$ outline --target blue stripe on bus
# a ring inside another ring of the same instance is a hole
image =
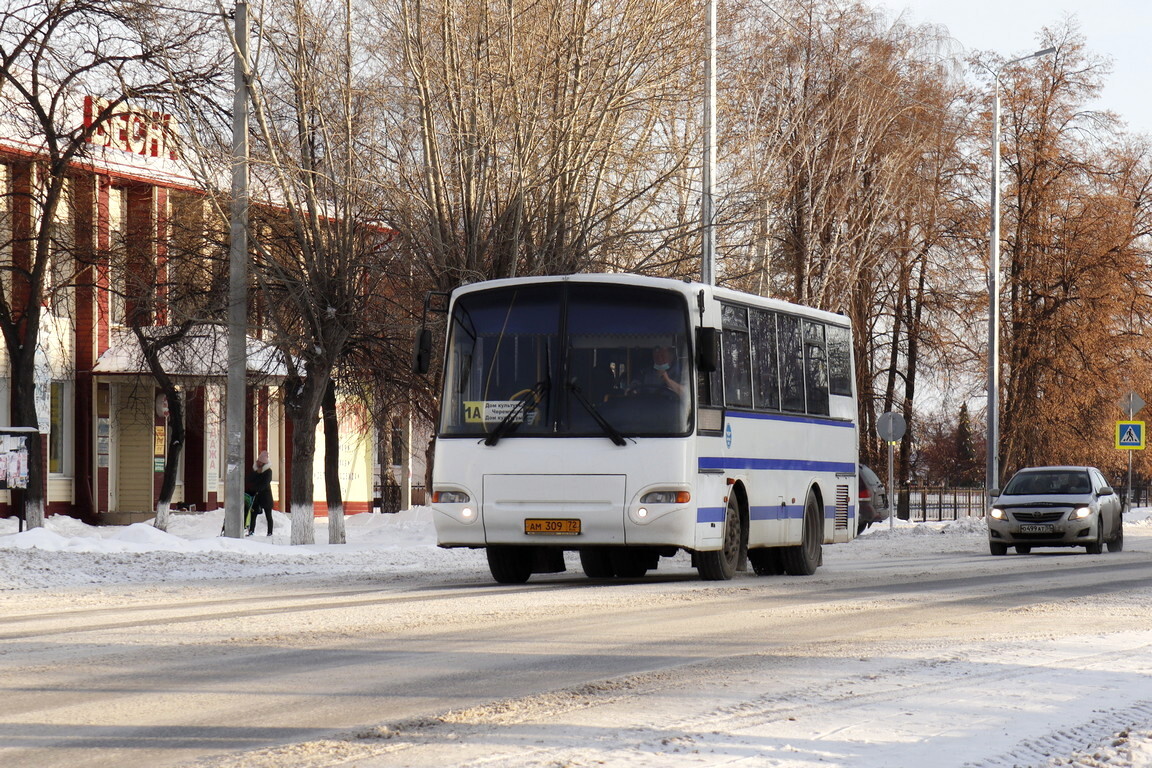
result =
[[[803,505],[772,505],[774,506],[754,507],[750,509],[749,516],[751,521],[768,520],[802,519],[804,510]],[[697,523],[721,523],[725,521],[726,507],[702,507],[697,509]],[[836,511],[834,506],[824,508],[824,518],[834,520]],[[849,518],[855,518],[855,506],[851,505],[849,509]]]
[[[723,523],[726,516],[726,507],[712,507],[704,508],[702,507],[697,509],[697,523]]]
[[[816,472],[833,472],[851,474],[855,474],[857,466],[853,463],[802,460],[745,458],[736,457],[700,457],[698,461],[698,468],[702,470],[707,469],[741,469],[764,470],[794,470]]]
[[[731,419],[768,420],[839,427],[856,427],[855,422],[851,420],[833,419],[807,416],[725,410],[725,417]]]

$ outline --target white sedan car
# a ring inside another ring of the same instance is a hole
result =
[[[1084,547],[1089,554],[1100,554],[1106,544],[1112,553],[1123,549],[1122,502],[1097,468],[1082,466],[1052,466],[1021,469],[1015,474],[1001,492],[992,491],[993,501],[987,520],[991,555],[1004,555],[1013,545],[1019,554],[1029,553],[1033,547]]]

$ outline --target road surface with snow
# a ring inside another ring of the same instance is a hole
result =
[[[66,518],[51,518],[47,528],[17,533],[15,520],[0,520],[0,764],[27,766],[131,766],[274,767],[701,765],[892,767],[1152,766],[1152,526],[1146,509],[1128,515],[1126,551],[1090,556],[1079,550],[1039,550],[1031,556],[990,557],[981,521],[880,525],[852,543],[825,547],[824,564],[814,577],[759,577],[743,572],[730,582],[699,582],[684,556],[665,561],[645,580],[588,581],[573,561],[568,574],[534,578],[524,588],[493,585],[481,552],[436,549],[426,509],[348,518],[348,545],[287,546],[288,519],[277,515],[277,535],[236,540],[219,538],[220,514],[176,515],[167,534],[145,525],[95,529]]]

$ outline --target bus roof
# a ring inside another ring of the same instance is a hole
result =
[[[694,300],[702,290],[716,299],[800,314],[834,324],[848,326],[850,321],[844,315],[776,299],[768,298],[717,286],[711,286],[698,282],[623,273],[576,273],[578,274],[508,278],[477,282],[458,287],[452,293],[453,297],[476,291],[520,285],[566,282],[581,283],[606,283],[658,288],[680,292],[687,298]]]

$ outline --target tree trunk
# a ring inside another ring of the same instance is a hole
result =
[[[179,392],[169,383],[167,387],[162,387],[168,407],[168,443],[162,483],[157,503],[154,525],[159,530],[168,531],[170,506],[176,485],[178,470],[185,439],[185,430],[183,406]]]
[[[43,527],[45,518],[46,484],[43,442],[40,435],[35,400],[35,345],[34,340],[20,350],[19,356],[11,356],[11,403],[12,425],[18,427],[30,427],[38,431],[29,434],[26,443],[29,465],[28,484],[21,494],[24,520],[28,528]],[[26,331],[27,338],[35,339],[37,334],[33,331]]]
[[[346,540],[343,505],[339,474],[340,458],[339,424],[336,407],[335,383],[330,380],[325,390],[322,406],[325,445],[324,468],[326,499],[328,511],[329,544],[345,544]]]
[[[289,497],[289,511],[291,518],[291,545],[315,544],[314,525],[314,490],[313,475],[316,446],[315,434],[320,415],[321,406],[329,378],[326,367],[323,373],[316,372],[321,366],[317,364],[310,367],[304,377],[290,376],[285,384],[286,396],[286,413],[292,425],[292,466]]]

